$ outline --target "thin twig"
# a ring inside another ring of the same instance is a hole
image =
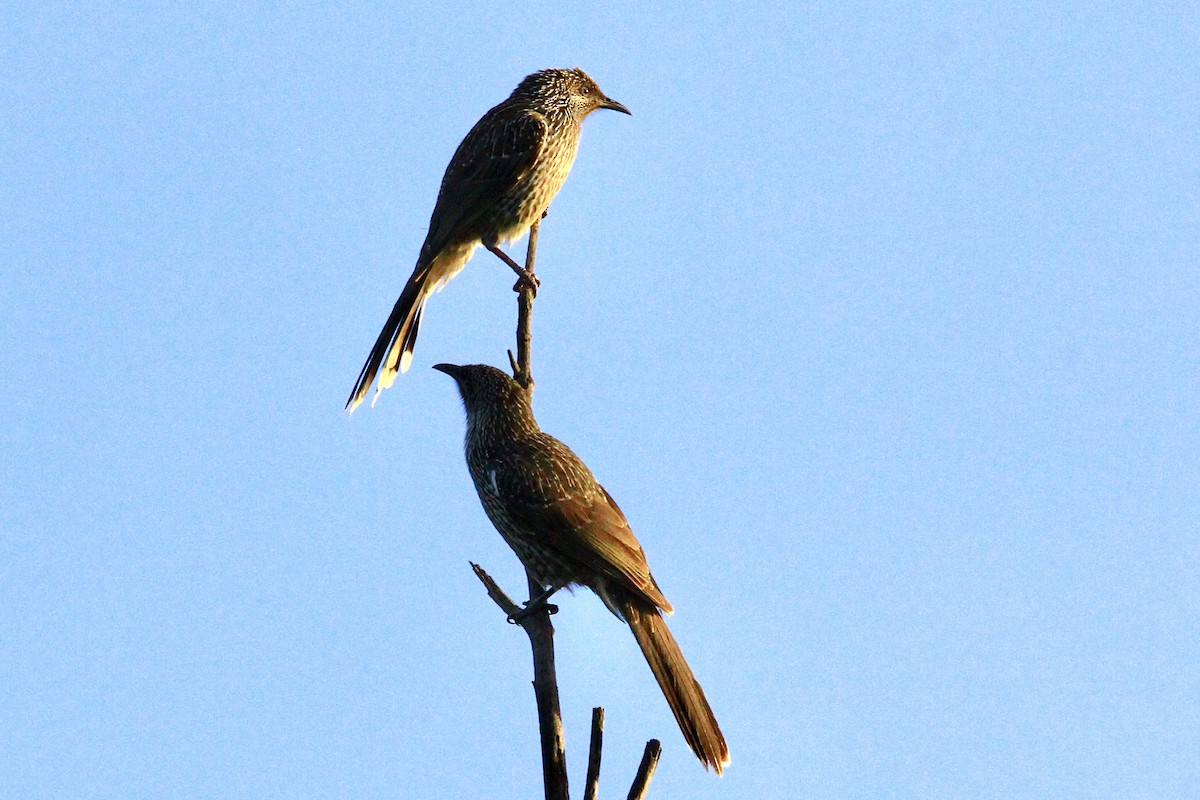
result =
[[[563,729],[556,675],[553,639],[554,633],[548,606],[544,606],[539,610],[521,617],[519,624],[529,637],[534,661],[533,685],[537,708],[542,757],[545,796],[547,800],[569,800]],[[522,285],[518,299],[517,357],[509,356],[515,379],[528,391],[532,391],[533,383],[530,362],[531,340],[531,320],[534,291],[529,285]],[[521,610],[478,565],[471,565],[492,599],[510,618]],[[530,230],[526,259],[526,269],[529,275],[533,274],[539,225],[535,222]],[[527,571],[530,600],[543,593],[544,589]]]
[[[555,666],[553,639],[554,632],[548,608],[544,607],[539,611],[528,615],[520,623],[530,639],[534,663],[534,688],[538,714],[542,753],[544,785],[547,800],[569,800],[564,738]],[[518,294],[517,355],[514,377],[529,393],[534,388],[531,367],[531,321],[535,289],[526,283]],[[535,221],[529,231],[525,267],[528,275],[533,278],[540,221]],[[541,594],[545,588],[526,571],[530,600]]]
[[[544,606],[537,611],[521,617],[518,623],[529,637],[534,661],[534,688],[537,707],[542,755],[545,796],[548,800],[569,800],[563,731],[556,675],[552,625],[549,607]],[[531,322],[534,291],[529,285],[522,285],[518,298],[517,353],[515,359],[510,349],[508,356],[515,380],[528,392],[532,392],[534,384],[531,368]],[[602,752],[604,709],[594,708],[584,800],[596,800]],[[643,800],[661,753],[659,740],[649,740],[629,795],[630,800]],[[479,565],[472,563],[472,568],[491,598],[509,618],[522,610]],[[530,228],[525,267],[529,276],[533,277],[539,225],[536,221]],[[546,589],[527,571],[527,582],[531,601]]]
[[[518,299],[517,356],[514,372],[514,379],[528,391],[532,391],[533,383],[531,368],[531,327],[532,307],[534,299],[534,290],[526,285],[521,288]],[[533,223],[529,231],[525,268],[530,275],[534,274],[537,243],[540,225],[539,221]]]
[[[501,589],[484,569],[474,562],[469,562],[474,572],[484,585],[488,595],[508,616],[512,616],[522,609]]]
[[[661,754],[661,742],[656,739],[652,739],[647,742],[641,762],[627,798],[629,800],[643,800],[648,790],[650,782]]]
[[[598,789],[603,740],[604,710],[601,706],[593,708],[587,775],[585,787],[584,800],[596,800]]]

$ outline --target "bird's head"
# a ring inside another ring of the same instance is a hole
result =
[[[443,363],[432,367],[450,376],[455,380],[466,411],[469,426],[473,427],[482,421],[488,426],[501,423],[518,425],[522,427],[536,427],[532,414],[529,392],[508,375],[500,370],[484,364],[458,365]]]
[[[624,105],[606,96],[594,80],[581,69],[550,69],[536,72],[526,77],[513,93],[533,96],[544,102],[568,111],[574,119],[580,121],[594,110],[607,109],[632,114]]]

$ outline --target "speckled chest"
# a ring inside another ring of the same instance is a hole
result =
[[[504,470],[513,468],[494,453],[486,453],[481,450],[468,454],[468,466],[481,503],[489,519],[522,563],[533,575],[535,579],[544,585],[565,585],[578,582],[578,567],[563,559],[546,541],[547,532],[534,529],[522,518],[513,514],[511,509],[520,507],[520,501],[505,495]]]
[[[539,156],[527,173],[498,203],[493,224],[498,242],[508,242],[520,237],[546,211],[554,197],[562,187],[573,165],[578,149],[580,130],[579,124],[568,120],[560,122],[551,122]]]

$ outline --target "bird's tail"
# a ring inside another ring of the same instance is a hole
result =
[[[403,289],[360,372],[359,376],[346,404],[346,408],[352,413],[365,397],[374,381],[378,378],[376,394],[392,385],[398,373],[406,372],[409,368],[426,300],[462,269],[474,249],[474,245],[465,247],[447,247],[435,258],[426,264],[419,263]]]
[[[710,767],[719,775],[730,762],[728,748],[714,715],[701,688],[658,609],[643,601],[625,596],[620,603],[622,614],[629,625],[674,715],[686,741],[706,768]]]
[[[409,366],[425,301],[430,293],[428,289],[428,270],[416,270],[403,289],[360,372],[359,376],[346,404],[346,408],[351,412],[362,402],[378,375],[379,381],[378,392],[392,384],[398,372],[406,371]]]

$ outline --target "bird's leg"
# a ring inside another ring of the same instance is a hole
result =
[[[548,599],[559,590],[561,586],[552,585],[525,603],[523,608],[507,618],[509,623],[518,624],[531,615],[540,611],[543,607],[551,614],[557,613],[557,606],[547,603]]]
[[[484,246],[491,252],[503,261],[515,272],[520,276],[519,280],[514,286],[514,291],[520,292],[523,288],[529,288],[535,296],[540,282],[536,276],[518,264],[513,260],[496,245],[484,243]]]

